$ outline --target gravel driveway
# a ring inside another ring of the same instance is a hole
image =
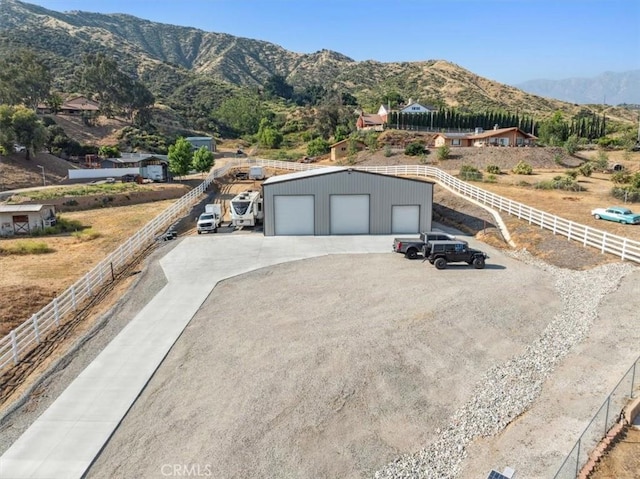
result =
[[[636,357],[640,328],[637,294],[640,272],[628,264],[613,263],[587,271],[567,271],[541,263],[524,254],[506,254],[482,245],[491,257],[484,271],[456,265],[440,272],[426,262],[408,260],[397,254],[334,255],[287,263],[251,272],[220,283],[183,333],[90,470],[87,477],[174,477],[196,475],[220,478],[273,477],[283,478],[440,477],[485,477],[490,468],[514,467],[521,478],[550,478],[599,405]]]

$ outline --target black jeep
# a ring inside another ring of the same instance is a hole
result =
[[[445,269],[448,263],[459,262],[465,262],[477,269],[482,269],[485,265],[485,260],[488,256],[484,252],[470,248],[466,242],[460,241],[429,241],[430,251],[425,257],[432,264],[438,269]]]

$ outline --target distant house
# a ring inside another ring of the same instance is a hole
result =
[[[355,140],[345,139],[330,146],[331,150],[330,155],[331,161],[335,161],[339,160],[348,156],[350,152],[349,151],[350,142],[353,141],[357,151],[361,151],[365,149],[366,145],[359,141]]]
[[[23,234],[27,235],[44,228],[55,225],[56,219],[55,206],[44,204],[30,204],[28,205],[0,205],[0,236],[9,236]]]
[[[188,137],[184,138],[192,145],[193,150],[197,150],[203,146],[205,146],[209,151],[214,152],[216,151],[216,147],[214,139],[211,137]]]
[[[121,158],[97,158],[96,163],[92,168],[68,170],[70,179],[104,178],[111,177],[117,178],[127,175],[139,175],[143,178],[150,179],[154,181],[166,181],[169,179],[168,164],[168,156],[166,155],[147,153],[122,153]]]
[[[63,102],[59,109],[59,114],[74,115],[81,115],[83,114],[93,116],[99,115],[100,107],[98,103],[89,99],[84,96],[75,96]],[[53,112],[47,104],[39,104],[37,107],[37,113],[42,114],[49,114]]]
[[[500,128],[496,126],[493,130],[483,131],[476,130],[476,132],[468,138],[471,146],[529,146],[534,144],[538,137],[525,132],[518,127]]]
[[[461,133],[454,132],[450,133],[439,133],[435,135],[434,140],[434,144],[436,147],[447,146],[469,146],[468,138],[470,134],[468,133]]]
[[[376,114],[361,113],[358,118],[356,122],[356,126],[358,130],[364,130],[383,131],[385,122],[380,115]]]
[[[409,101],[411,102],[408,105],[400,109],[400,113],[407,113],[411,114],[424,113],[433,113],[437,111],[436,107],[422,105],[418,103]]]
[[[438,147],[446,145],[454,147],[461,146],[474,146],[478,147],[485,146],[532,146],[538,138],[525,132],[517,127],[501,128],[497,128],[485,131],[478,127],[474,133],[438,133],[434,138],[434,145]]]

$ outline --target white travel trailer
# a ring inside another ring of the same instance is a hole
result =
[[[231,223],[233,227],[244,226],[254,226],[263,221],[263,200],[259,191],[246,191],[237,195],[230,201]]]
[[[249,170],[249,179],[256,180],[261,180],[265,179],[265,171],[263,166],[251,166]]]

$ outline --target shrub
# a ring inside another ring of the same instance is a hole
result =
[[[493,175],[497,175],[501,174],[501,170],[499,166],[497,165],[488,165],[486,168],[486,172],[491,174]]]
[[[533,169],[530,164],[527,163],[521,160],[513,169],[513,173],[523,175],[529,175],[533,174]]]
[[[621,200],[625,202],[640,202],[640,189],[628,186],[626,187],[614,187],[611,191],[611,195],[615,198]]]
[[[327,141],[322,138],[316,138],[308,143],[307,148],[307,156],[316,156],[328,153],[330,150],[330,145]]]
[[[602,171],[606,171],[608,167],[609,161],[608,155],[603,151],[598,151],[598,152],[593,162],[595,168]]]
[[[404,153],[409,156],[418,156],[424,154],[426,150],[425,149],[424,145],[418,142],[413,142],[406,146]]]
[[[577,150],[578,142],[577,136],[575,135],[571,135],[565,142],[564,146],[565,150],[569,155],[573,155]]]
[[[478,181],[482,180],[483,176],[482,172],[481,172],[475,167],[471,165],[463,165],[460,169],[459,177],[462,179],[472,181]]]
[[[497,182],[497,178],[494,174],[490,174],[485,178],[485,182],[490,183],[495,183]]]
[[[79,241],[84,242],[93,240],[102,236],[99,232],[95,231],[92,227],[87,229],[73,232],[72,235],[74,237]]]
[[[570,170],[566,172],[566,175],[573,180],[576,180],[578,176],[579,172],[576,170]]]
[[[3,254],[25,255],[32,254],[44,254],[49,253],[55,251],[44,242],[32,241],[19,241],[14,246],[6,248],[0,247],[0,253]]]
[[[586,162],[579,167],[578,170],[581,175],[585,177],[590,177],[594,171],[594,167],[592,163],[590,162]]]
[[[624,171],[618,171],[620,172],[616,172],[611,175],[611,181],[615,184],[626,184],[631,183],[631,175],[628,173]]]
[[[445,160],[449,158],[450,154],[450,147],[446,145],[443,145],[437,149],[437,156],[438,160]]]
[[[568,191],[582,191],[585,189],[569,176],[564,176],[558,175],[551,180],[547,180],[536,183],[535,188],[545,190],[560,189]]]
[[[392,156],[392,151],[390,145],[385,145],[384,148],[384,155],[385,157],[389,157]]]

